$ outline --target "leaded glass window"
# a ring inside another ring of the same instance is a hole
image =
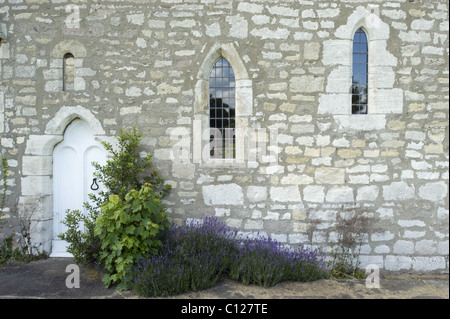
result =
[[[220,57],[211,70],[209,82],[209,93],[210,97],[209,102],[210,136],[211,149],[210,154],[211,158],[235,158],[235,108],[236,104],[235,99],[235,77],[233,69],[226,59]]]
[[[364,31],[360,28],[355,33],[353,41],[353,65],[352,88],[352,114],[368,114],[368,44],[367,37]]]

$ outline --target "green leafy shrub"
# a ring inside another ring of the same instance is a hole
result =
[[[12,240],[12,236],[11,236],[4,239],[3,245],[0,245],[0,265],[4,264],[7,261],[18,256],[20,256],[20,254],[17,249],[13,249]]]
[[[104,186],[106,190],[100,192],[100,198],[95,197],[93,198],[96,203],[103,203],[107,201],[111,195],[118,195],[121,200],[124,200],[127,193],[133,189],[138,189],[145,183],[151,184],[155,192],[164,196],[170,189],[170,184],[162,188],[163,179],[158,176],[159,171],[155,169],[150,170],[152,164],[151,160],[152,156],[151,154],[141,157],[139,148],[142,135],[134,126],[130,131],[121,130],[119,135],[116,137],[117,141],[117,146],[107,142],[102,143],[108,153],[111,154],[111,158],[107,161],[106,165],[102,166],[97,163],[93,163],[95,170],[95,175]]]
[[[99,257],[101,263],[105,268],[106,273],[103,279],[103,283],[108,287],[112,283],[120,283],[125,276],[128,265],[135,263],[141,259],[144,255],[156,253],[158,248],[161,246],[161,241],[158,235],[170,226],[165,208],[161,201],[162,195],[154,192],[153,188],[150,184],[146,183],[138,190],[132,190],[126,194],[123,202],[117,194],[110,197],[109,201],[104,203],[101,208],[101,213],[97,219],[95,230],[95,235],[100,238],[101,244]]]
[[[87,209],[87,216],[80,210],[67,210],[65,219],[61,222],[67,227],[67,231],[59,236],[62,239],[70,243],[68,246],[67,251],[73,255],[75,263],[86,265],[86,264],[95,263],[98,259],[98,253],[100,246],[100,239],[94,233],[95,224],[98,214],[98,210],[94,209]],[[85,202],[85,207],[88,207]]]
[[[140,189],[143,183],[149,183],[157,195],[164,196],[170,189],[170,185],[162,186],[163,181],[158,175],[158,170],[152,170],[151,154],[142,157],[139,150],[142,134],[134,127],[129,131],[121,130],[119,135],[116,138],[117,142],[113,147],[113,143],[102,142],[103,147],[111,156],[104,166],[96,162],[92,163],[95,169],[94,174],[100,184],[105,187],[97,194],[89,194],[90,201],[83,204],[86,212],[86,216],[79,210],[68,211],[63,222],[69,229],[58,237],[69,242],[68,251],[74,255],[74,261],[81,264],[96,263],[99,259],[100,239],[94,232],[95,225],[103,204],[108,202],[111,195],[117,195],[121,201],[124,201],[127,193],[133,189]]]

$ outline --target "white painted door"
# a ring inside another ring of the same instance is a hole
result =
[[[74,120],[67,128],[65,132],[63,141],[55,147],[53,154],[53,183],[54,207],[53,224],[52,257],[68,257],[72,255],[67,252],[67,247],[68,243],[60,239],[58,235],[66,231],[67,227],[62,222],[65,218],[67,209],[73,210],[77,209],[84,212],[83,203],[89,199],[88,194],[100,192],[102,186],[97,180],[94,184],[94,169],[91,163],[97,162],[103,165],[106,160],[105,150],[101,144],[93,136],[87,123],[81,120]]]

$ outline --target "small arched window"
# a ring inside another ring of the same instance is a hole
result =
[[[70,91],[74,89],[74,85],[75,65],[75,61],[74,57],[72,53],[66,53],[63,58],[63,91]]]
[[[355,33],[353,40],[353,61],[352,68],[353,72],[352,79],[352,114],[368,114],[368,42],[366,34],[362,28],[359,28]]]
[[[224,159],[233,159],[236,157],[235,118],[236,100],[235,102],[235,89],[236,85],[234,72],[231,66],[227,60],[223,58],[219,58],[214,65],[211,71],[209,81],[209,110],[210,132],[210,154],[211,158]]]

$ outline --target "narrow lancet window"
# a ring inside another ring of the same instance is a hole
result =
[[[236,155],[235,136],[235,108],[236,104],[235,97],[235,77],[233,69],[227,60],[223,58],[219,58],[211,70],[209,81],[209,109],[210,131],[210,154],[211,158],[226,159],[234,159]]]
[[[353,58],[352,95],[352,114],[368,114],[368,43],[366,33],[360,28],[355,33],[353,41]]]
[[[69,53],[66,53],[63,58],[63,91],[72,91],[74,88],[75,65],[75,60],[73,54]]]

